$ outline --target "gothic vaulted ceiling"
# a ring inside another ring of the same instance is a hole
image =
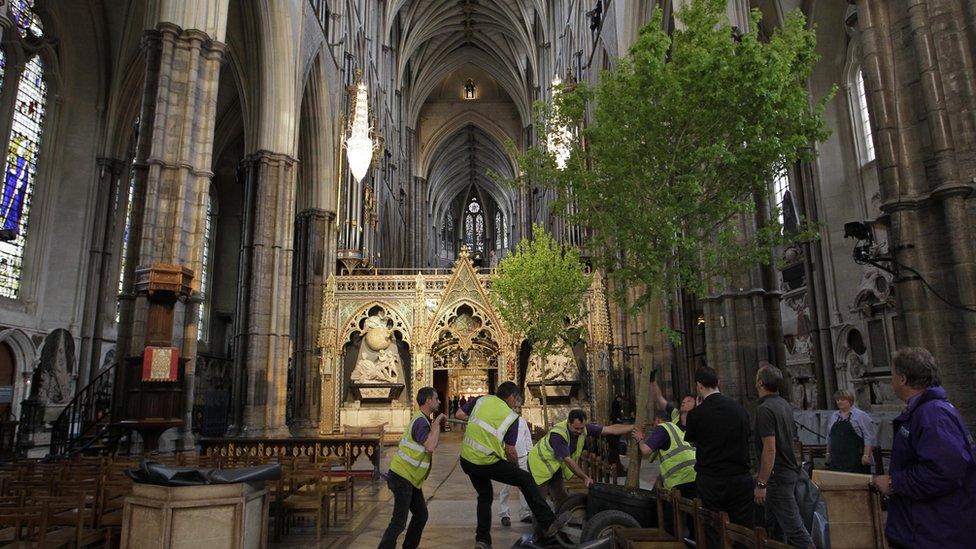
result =
[[[526,125],[531,119],[531,102],[528,91],[536,84],[532,81],[538,73],[534,54],[537,50],[533,29],[539,14],[545,14],[545,0],[396,0],[388,3],[386,38],[390,39],[395,24],[400,24],[399,63],[397,69],[398,87],[405,83],[413,83],[413,90],[407,112],[407,122],[410,126],[416,119],[425,100],[444,75],[466,63],[474,63],[489,73],[506,91],[515,103]]]

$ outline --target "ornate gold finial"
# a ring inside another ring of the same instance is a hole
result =
[[[459,253],[459,259],[463,259],[468,260],[469,258],[469,252],[466,244],[461,246]]]

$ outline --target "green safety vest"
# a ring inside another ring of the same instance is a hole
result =
[[[417,418],[423,418],[430,425],[429,419],[422,413],[418,411],[412,418],[399,442],[397,450],[392,459],[389,469],[408,481],[417,488],[421,488],[423,483],[430,473],[431,459],[432,454],[422,445],[413,439],[412,432],[412,427]]]
[[[559,469],[562,469],[564,478],[568,480],[573,477],[573,472],[562,460],[557,459],[549,441],[550,435],[555,434],[563,438],[569,445],[570,437],[567,421],[563,420],[553,426],[545,436],[534,445],[528,456],[529,469],[537,485],[541,485],[553,477]],[[571,457],[574,461],[578,459],[582,453],[585,441],[585,437],[582,433],[577,439],[576,447],[572,449]]]
[[[460,456],[474,465],[487,465],[495,463],[506,458],[503,441],[506,431],[519,416],[510,408],[506,402],[494,395],[488,395],[478,399],[468,420]]]
[[[669,490],[679,485],[696,481],[696,475],[694,467],[696,460],[696,449],[684,441],[684,435],[680,428],[673,422],[666,422],[661,424],[669,435],[670,443],[666,451],[656,453],[656,457],[660,460],[660,474],[665,488]]]

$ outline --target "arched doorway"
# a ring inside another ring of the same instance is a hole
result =
[[[495,334],[488,329],[482,312],[467,303],[459,305],[451,312],[445,328],[440,333],[431,347],[431,355],[433,371],[433,385],[445,402],[451,402],[454,397],[467,398],[493,393],[497,384],[498,376],[498,361],[500,348]]]

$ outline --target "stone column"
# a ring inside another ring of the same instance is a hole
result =
[[[411,256],[408,261],[410,265],[416,268],[426,267],[428,262],[428,236],[427,225],[429,216],[427,196],[428,190],[428,182],[424,177],[413,176],[411,183],[409,202],[410,235],[408,249]]]
[[[238,302],[239,319],[235,343],[235,386],[233,396],[243,403],[236,430],[246,437],[281,437],[289,435],[286,423],[287,382],[289,362],[292,357],[291,315],[292,263],[295,220],[294,206],[296,183],[297,160],[289,156],[262,150],[247,157],[244,162],[244,212],[241,266],[242,279]]]
[[[878,2],[857,0],[857,18],[863,53],[862,65],[876,148],[883,211],[888,215],[889,247],[897,263],[913,268],[917,274],[902,266],[895,281],[900,317],[898,345],[926,346],[935,356],[951,398],[971,425],[976,421],[976,395],[967,390],[974,382],[972,363],[976,353],[976,316],[958,307],[976,307],[976,249],[971,238],[973,189],[976,173],[976,131],[971,113],[976,109],[976,80],[973,24],[976,8],[966,0]],[[957,307],[946,305],[922,284],[922,277],[940,294]]]
[[[202,258],[206,192],[211,178],[212,150],[218,77],[225,46],[203,31],[182,28],[172,23],[161,22],[145,33],[143,45],[146,62],[143,98],[135,164],[136,178],[125,278],[125,297],[122,301],[118,353],[119,361],[140,356],[146,344],[168,344],[177,348],[186,361],[184,383],[184,426],[188,434],[192,421],[193,381],[197,336],[197,305],[192,296],[199,292],[199,276]],[[184,272],[187,296],[182,289],[169,311],[162,313],[149,297],[152,284],[135,284],[136,272],[146,280],[156,272]],[[226,10],[213,13],[215,18],[226,17]]]
[[[335,247],[334,212],[317,209],[308,209],[298,213],[295,224],[295,253],[293,321],[294,346],[292,388],[291,430],[297,434],[310,435],[317,433],[320,416],[321,392],[320,386],[318,340],[322,311],[322,300],[326,277],[333,272]]]
[[[117,288],[116,266],[118,262],[116,251],[121,227],[126,217],[120,213],[125,211],[128,200],[128,192],[120,191],[127,179],[126,162],[116,159],[98,158],[99,180],[97,188],[95,213],[92,224],[92,243],[89,252],[89,268],[85,292],[85,302],[81,333],[80,366],[78,388],[84,387],[100,366],[103,343],[103,331],[106,321],[114,317]],[[0,1],[0,10],[5,9]]]
[[[320,435],[332,434],[338,427],[338,418],[339,390],[342,379],[336,377],[340,371],[339,366],[341,347],[336,342],[337,315],[335,294],[336,288],[336,279],[334,274],[330,274],[327,278],[321,298],[322,305],[317,344],[319,349],[320,402],[319,411],[318,431]]]

